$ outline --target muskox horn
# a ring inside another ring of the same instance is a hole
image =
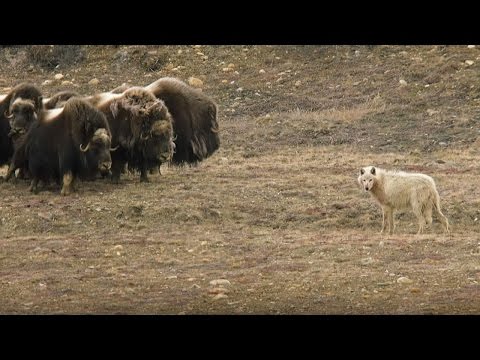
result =
[[[88,143],[84,149],[81,143],[80,146],[80,150],[83,152],[89,151],[88,150],[90,146],[90,143]]]
[[[119,145],[115,146],[117,147],[111,148],[110,149],[111,153],[112,152],[116,151],[119,147]]]
[[[8,111],[7,110],[4,112],[4,116],[9,119],[13,118],[13,114],[8,115]]]
[[[143,140],[147,140],[150,136],[150,134],[145,137],[143,137],[142,132],[140,135],[140,139]]]
[[[218,133],[219,131],[219,129],[217,128],[211,127],[211,131],[214,133]]]

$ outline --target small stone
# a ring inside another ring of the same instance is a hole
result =
[[[447,145],[447,143],[445,142],[439,142],[439,145],[442,146],[446,147]]]
[[[88,83],[88,84],[93,85],[98,85],[100,81],[96,78],[91,79]]]
[[[228,80],[225,79],[221,81],[221,83],[226,84],[228,83]]]
[[[368,265],[374,262],[374,260],[370,257],[362,259],[360,261],[362,265]]]
[[[265,70],[264,69],[260,69],[259,72],[260,74],[264,74],[265,72]]]
[[[233,71],[233,69],[228,67],[226,67],[222,68],[222,71],[225,72],[229,72]]]
[[[167,280],[176,279],[177,279],[177,275],[174,275],[166,277]]]
[[[188,80],[189,85],[193,86],[194,87],[199,88],[203,87],[204,84],[202,80],[198,78],[194,77],[190,77]]]
[[[301,85],[301,81],[299,80],[297,81],[296,81],[294,85],[295,87],[299,87]]]
[[[170,71],[174,69],[174,65],[172,63],[168,63],[165,67],[165,70]]]
[[[404,79],[400,79],[399,81],[400,85],[405,86],[407,85],[407,83]]]
[[[470,66],[474,64],[474,61],[470,60],[466,60],[465,63],[467,66]]]
[[[475,48],[475,45],[468,45],[467,48],[471,49]]]
[[[227,67],[233,69],[235,68],[235,65],[233,63],[229,63]]]
[[[62,81],[61,85],[64,86],[73,86],[73,83],[71,81],[65,80],[67,81]]]
[[[205,54],[201,52],[197,52],[196,54],[200,56],[204,56]]]
[[[42,86],[48,86],[52,84],[52,80],[45,80],[42,84]]]
[[[384,241],[380,241],[379,243],[379,247],[384,247],[385,244]]]
[[[229,293],[229,290],[222,287],[215,287],[217,288],[210,289],[207,291],[211,294],[218,294]]]
[[[436,162],[439,164],[445,164],[446,162],[445,161],[441,159],[437,159]]]
[[[231,285],[231,284],[228,280],[224,279],[215,279],[217,280],[213,280],[209,282],[211,286],[212,285],[214,286],[221,285]]]
[[[39,212],[37,215],[41,218],[45,220],[51,221],[53,219],[53,215],[51,213],[47,213]]]
[[[213,296],[213,300],[217,300],[227,298],[229,297],[225,294],[221,293],[219,294],[217,294],[214,298]]]
[[[413,280],[412,280],[407,277],[401,277],[397,279],[397,283],[402,284],[409,284],[413,283]]]
[[[237,92],[241,92],[244,90],[242,89],[244,88],[240,87],[236,89]]]
[[[427,113],[430,117],[431,116],[439,112],[440,111],[436,111],[432,109],[427,109]]]
[[[55,80],[60,80],[64,78],[64,75],[60,73],[58,75],[57,73],[54,77]]]

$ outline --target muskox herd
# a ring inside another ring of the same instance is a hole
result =
[[[72,91],[63,91],[47,99],[43,98],[41,91],[34,85],[25,82],[16,86],[6,95],[0,96],[0,165],[8,165],[5,181],[15,178],[27,178],[31,180],[30,191],[37,193],[40,186],[55,180],[60,186],[62,196],[71,193],[76,179],[91,180],[100,177],[110,177],[113,182],[118,182],[122,173],[127,169],[140,172],[140,181],[148,181],[148,173],[158,170],[163,163],[178,165],[188,164],[194,165],[213,154],[220,145],[217,117],[217,107],[213,100],[201,92],[174,78],[162,78],[145,87],[123,85],[108,92],[83,97]]]

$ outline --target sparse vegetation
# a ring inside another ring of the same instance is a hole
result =
[[[163,76],[202,79],[204,91],[218,102],[221,145],[216,153],[196,167],[161,167],[162,174],[151,175],[151,183],[139,183],[138,176],[126,174],[121,184],[113,185],[105,180],[79,183],[77,192],[70,198],[60,197],[55,185],[35,196],[27,191],[28,182],[1,183],[0,228],[0,313],[42,314],[46,313],[253,314],[480,314],[479,225],[480,221],[479,158],[480,47],[457,46],[248,46],[91,46],[75,49],[85,54],[83,60],[61,71],[72,86],[56,81],[41,88],[47,97],[58,91],[72,89],[84,94],[109,90],[121,84],[145,85]],[[397,235],[380,235],[381,213],[376,204],[356,186],[359,167],[372,164],[383,168],[422,172],[434,177],[442,202],[442,212],[450,219],[452,235],[445,235],[437,219],[424,235],[415,236],[415,218],[410,212],[398,213]],[[17,82],[28,81],[40,84],[57,74],[49,54],[31,56],[41,48],[0,48],[0,84],[4,93]],[[13,62],[13,51],[31,54]],[[18,69],[42,62],[46,63],[27,72]],[[87,84],[93,77],[99,80],[98,86]],[[220,286],[213,280],[228,279]]]

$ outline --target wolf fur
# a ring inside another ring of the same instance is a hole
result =
[[[369,192],[381,206],[383,213],[382,233],[388,228],[389,234],[393,234],[394,228],[393,214],[395,210],[406,209],[411,208],[418,221],[418,230],[417,234],[421,234],[424,230],[426,223],[432,224],[432,210],[434,210],[445,231],[449,233],[449,224],[448,220],[441,211],[440,206],[440,198],[434,180],[428,175],[417,173],[410,173],[399,171],[389,171],[372,166],[361,168],[358,182],[362,189]]]

